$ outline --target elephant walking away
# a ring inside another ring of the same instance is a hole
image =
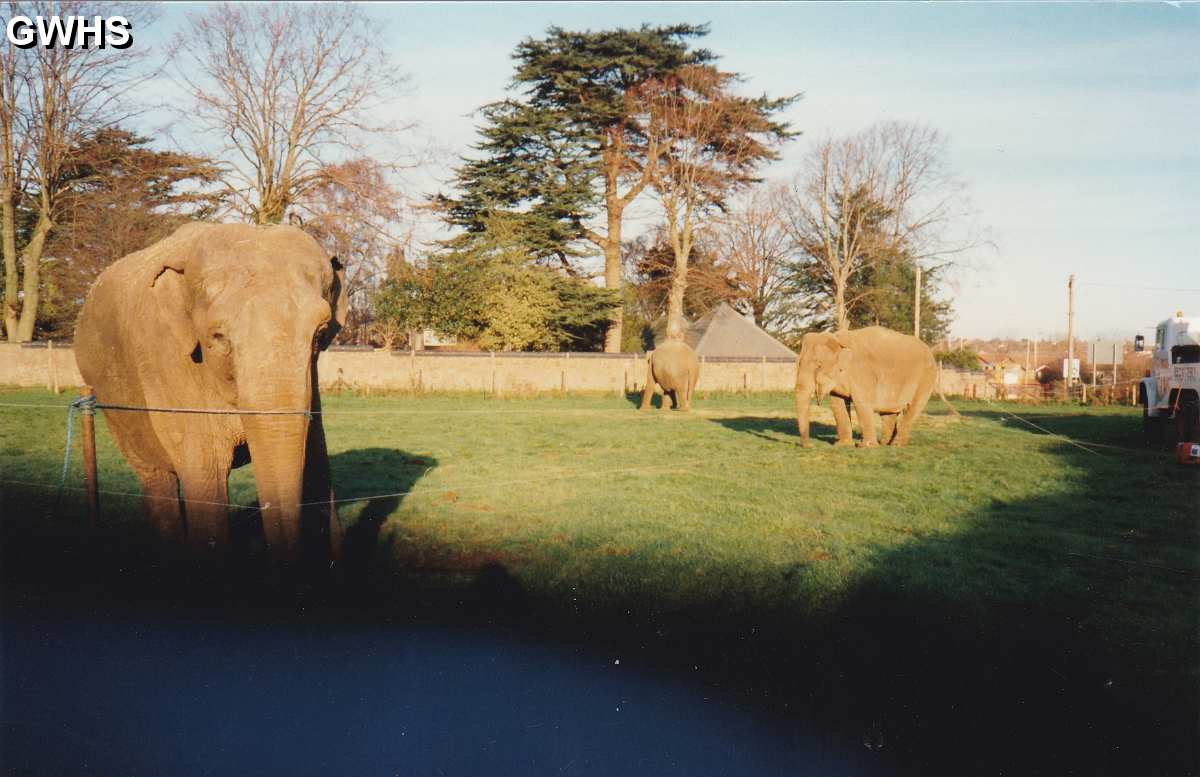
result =
[[[227,411],[223,414],[182,414],[166,412],[106,411],[106,419],[117,446],[141,481],[146,512],[168,545],[187,541],[199,561],[219,562],[227,542],[229,527],[227,479],[231,468],[253,461],[269,561],[277,568],[299,550],[302,519],[328,538],[336,554],[339,542],[318,389],[317,356],[344,324],[346,309],[344,273],[338,259],[329,257],[314,239],[295,227],[190,223],[150,247],[120,259],[100,274],[82,309],[74,339],[79,371],[102,404]]]
[[[877,326],[836,333],[813,333],[804,336],[797,371],[795,394],[798,428],[802,445],[808,445],[810,426],[810,401],[814,393],[820,398],[829,394],[837,429],[837,445],[853,445],[853,434],[847,402],[852,405],[859,422],[863,448],[876,445],[875,413],[881,416],[884,444],[904,446],[909,442],[913,425],[920,416],[937,385],[938,370],[931,348],[918,338]]]
[[[663,394],[662,409],[666,409],[668,394],[671,398],[673,406],[684,411],[690,410],[691,402],[698,379],[700,366],[699,360],[694,350],[683,341],[671,339],[656,349],[649,355],[646,379],[640,410],[644,410],[650,407],[656,384],[661,387]]]

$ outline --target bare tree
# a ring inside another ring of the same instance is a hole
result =
[[[803,270],[828,299],[838,330],[849,329],[849,312],[861,298],[850,295],[855,276],[880,258],[903,256],[912,263],[936,259],[943,264],[980,243],[971,232],[971,207],[965,195],[965,187],[948,168],[945,137],[931,127],[888,120],[874,125],[860,133],[815,143],[791,189],[784,223],[796,248],[805,260]]]
[[[391,136],[406,126],[377,120],[406,81],[378,43],[378,30],[359,6],[348,4],[265,4],[220,6],[191,17],[175,43],[174,72],[190,98],[187,115],[224,141],[222,152],[229,167],[227,183],[240,211],[255,224],[281,223],[290,208],[323,182],[332,162],[365,155],[367,142],[381,133]]]
[[[768,328],[789,317],[786,304],[791,285],[788,268],[792,255],[791,242],[783,223],[787,196],[786,188],[777,184],[752,190],[743,203],[732,209],[715,223],[710,238],[712,249],[719,259],[713,273],[700,275],[696,281],[713,285],[714,291],[723,290],[729,302],[743,314],[750,314],[758,326]]]
[[[28,61],[22,50],[10,45],[0,55],[0,140],[3,166],[0,170],[0,243],[5,265],[5,276],[3,321],[6,335],[10,341],[16,341],[20,308],[18,297],[18,259],[16,236],[15,214],[19,191],[23,188],[20,174],[24,169],[23,161],[27,150],[28,138],[19,125],[18,112],[28,85]],[[8,11],[15,15],[16,7],[10,4]]]
[[[387,166],[370,158],[358,158],[323,168],[319,182],[296,203],[292,216],[333,255],[337,255],[346,268],[346,283],[349,302],[348,321],[339,337],[342,342],[362,341],[369,337],[371,316],[370,294],[396,269],[397,264],[406,262],[412,246],[416,224],[414,213],[399,190],[389,182]]]
[[[667,338],[683,337],[683,305],[688,279],[688,262],[700,230],[714,210],[725,211],[728,196],[759,181],[753,176],[759,165],[778,158],[777,147],[792,135],[785,124],[771,118],[799,98],[743,98],[732,91],[740,77],[704,64],[685,67],[668,78],[649,81],[640,90],[647,135],[662,148],[654,171],[653,190],[663,210],[666,234],[673,251],[675,262],[668,308]]]
[[[623,258],[625,263],[624,274],[627,279],[634,314],[643,321],[652,323],[667,313],[673,282],[675,263],[674,253],[664,227],[660,227],[626,243]],[[737,289],[729,278],[730,268],[717,257],[714,244],[699,234],[687,259],[688,283],[683,302],[684,316],[691,319],[702,316],[723,301],[734,302],[737,297]]]
[[[147,51],[89,46],[62,46],[19,49],[10,45],[0,59],[0,140],[3,165],[0,182],[0,244],[5,264],[4,326],[9,340],[16,342],[31,340],[38,314],[44,248],[55,225],[60,198],[69,181],[65,174],[86,135],[129,119],[127,96],[136,82],[149,76],[139,68]],[[111,15],[119,9],[84,2],[7,3],[7,16],[84,16]],[[154,10],[139,7],[136,18],[140,27],[150,21]],[[18,210],[32,222],[32,228],[20,235]]]

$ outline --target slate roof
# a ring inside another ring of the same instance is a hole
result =
[[[705,357],[746,358],[795,358],[795,353],[726,303],[722,303],[694,322],[685,323],[684,341],[699,355]],[[666,320],[664,315],[651,329],[656,344],[665,340]]]

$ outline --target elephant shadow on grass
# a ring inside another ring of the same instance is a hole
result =
[[[796,419],[792,417],[739,416],[733,417],[711,419],[716,423],[733,431],[745,433],[775,443],[799,445],[799,437]],[[836,429],[834,425],[814,421],[811,425],[813,438],[832,443],[836,438]]]
[[[435,458],[391,448],[373,447],[346,451],[330,456],[330,468],[343,539],[341,564],[349,580],[359,580],[366,574],[382,525],[399,506],[421,477],[438,464]],[[231,517],[231,545],[236,573],[252,576],[262,561],[264,550],[260,510],[256,503],[237,509]],[[330,537],[318,519],[314,524],[307,515],[301,528],[304,547],[319,549],[303,562],[310,566],[322,558],[321,567],[328,561]],[[319,570],[310,569],[309,573],[317,575]]]
[[[675,409],[670,395],[666,394],[665,395],[659,387],[652,396],[650,409],[657,410],[664,409],[664,403],[666,409],[671,410]],[[639,391],[625,391],[625,400],[635,408],[640,408],[643,392]]]
[[[401,504],[404,498],[424,475],[439,464],[437,459],[428,455],[419,455],[392,448],[373,447],[346,451],[331,456],[330,461],[336,496],[339,502],[338,518],[344,530],[342,563],[348,576],[360,579],[366,575],[378,540],[381,526]]]

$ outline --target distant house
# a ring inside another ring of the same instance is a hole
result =
[[[459,343],[457,336],[441,334],[431,328],[426,328],[418,332],[413,333],[412,347],[418,350],[455,350]]]
[[[722,303],[694,322],[685,322],[684,341],[695,350],[698,355],[707,358],[746,358],[795,359],[797,354],[726,303]],[[652,327],[651,337],[654,345],[665,341],[666,321],[664,316]]]

